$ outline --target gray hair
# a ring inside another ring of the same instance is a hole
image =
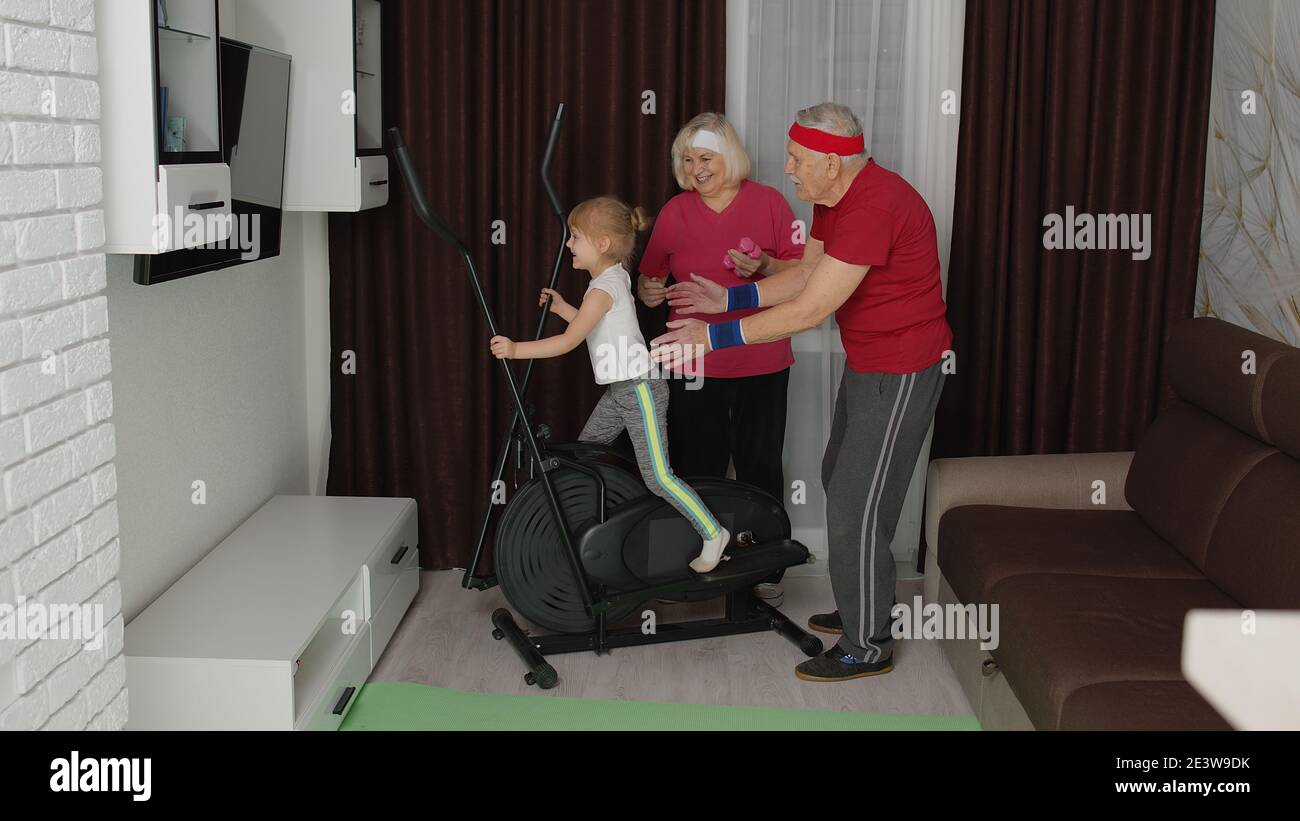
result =
[[[854,137],[863,135],[864,131],[861,121],[848,106],[833,102],[823,102],[796,112],[796,121],[802,126],[819,130],[838,136]],[[866,161],[867,153],[860,153],[841,157],[842,162],[849,164]]]

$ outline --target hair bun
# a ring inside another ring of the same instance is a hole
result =
[[[648,229],[653,224],[653,219],[647,211],[642,206],[636,206],[631,209],[631,222],[633,229],[639,233]]]

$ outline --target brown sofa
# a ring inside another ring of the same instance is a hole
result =
[[[1186,681],[1180,669],[1184,617],[1190,609],[1300,609],[1300,350],[1213,318],[1183,320],[1173,330],[1164,356],[1178,400],[1152,422],[1135,453],[1027,456],[937,460],[931,465],[927,493],[927,535],[934,557],[926,577],[925,598],[940,605],[998,603],[1000,643],[991,653],[980,650],[977,641],[946,639],[943,647],[983,725],[989,728],[1090,729],[1223,729],[1229,726]]]

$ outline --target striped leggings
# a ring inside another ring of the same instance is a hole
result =
[[[579,437],[581,441],[605,444],[613,442],[624,429],[628,431],[645,485],[653,493],[668,502],[686,518],[703,539],[712,539],[719,533],[721,526],[693,489],[674,475],[669,464],[666,430],[666,416],[670,390],[664,380],[633,379],[612,383],[598,402]]]
[[[943,383],[942,361],[918,372],[906,374],[856,372],[845,368],[837,396],[835,414],[822,465],[822,482],[825,490],[829,548],[828,569],[844,631],[837,645],[846,654],[872,663],[893,656],[892,612],[895,601],[896,571],[894,558],[890,549],[916,463],[935,414]]]

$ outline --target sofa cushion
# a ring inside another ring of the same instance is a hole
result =
[[[1268,440],[1295,459],[1300,459],[1300,409],[1300,373],[1300,350],[1294,350],[1272,364],[1261,391],[1260,408],[1261,422]]]
[[[1232,728],[1187,681],[1158,680],[1134,680],[1101,682],[1080,687],[1067,696],[1060,717],[1059,730],[1132,730],[1147,731],[1176,730],[1191,727],[1199,729],[1228,730]]]
[[[1205,572],[1208,578],[1245,607],[1256,609],[1300,609],[1300,462],[1283,453],[1279,452],[1261,462],[1240,482],[1221,513],[1208,551]]]
[[[990,600],[998,605],[998,646],[990,650],[1016,696],[1037,729],[1059,729],[1065,703],[1076,690],[1099,683],[1133,681],[1183,681],[1180,664],[1184,615],[1190,610],[1200,608],[1240,610],[1240,606],[1207,580],[1138,578],[1044,573],[1008,577],[992,586]],[[1189,714],[1187,729],[1199,728]]]
[[[1201,578],[1201,573],[1142,522],[1133,511],[1044,509],[980,505],[950,508],[940,520],[938,563],[945,578],[963,603],[988,602],[992,586],[1007,577],[1032,573],[1079,573],[1100,576],[1189,579]]]
[[[1276,449],[1238,431],[1206,412],[1184,402],[1178,402],[1158,417],[1147,430],[1134,456],[1126,481],[1125,497],[1149,527],[1175,547],[1199,569],[1204,569],[1207,549],[1222,508],[1241,480],[1264,459],[1276,453]]]
[[[1268,397],[1272,383],[1277,379],[1279,387],[1288,379],[1274,368],[1285,359],[1297,355],[1297,348],[1217,318],[1193,318],[1175,323],[1170,332],[1164,356],[1170,383],[1179,397],[1217,417],[1236,429],[1267,443],[1276,444],[1269,431],[1268,417],[1287,408],[1285,404]],[[1253,373],[1244,369],[1246,351],[1253,353]],[[1296,385],[1292,376],[1292,391]]]

